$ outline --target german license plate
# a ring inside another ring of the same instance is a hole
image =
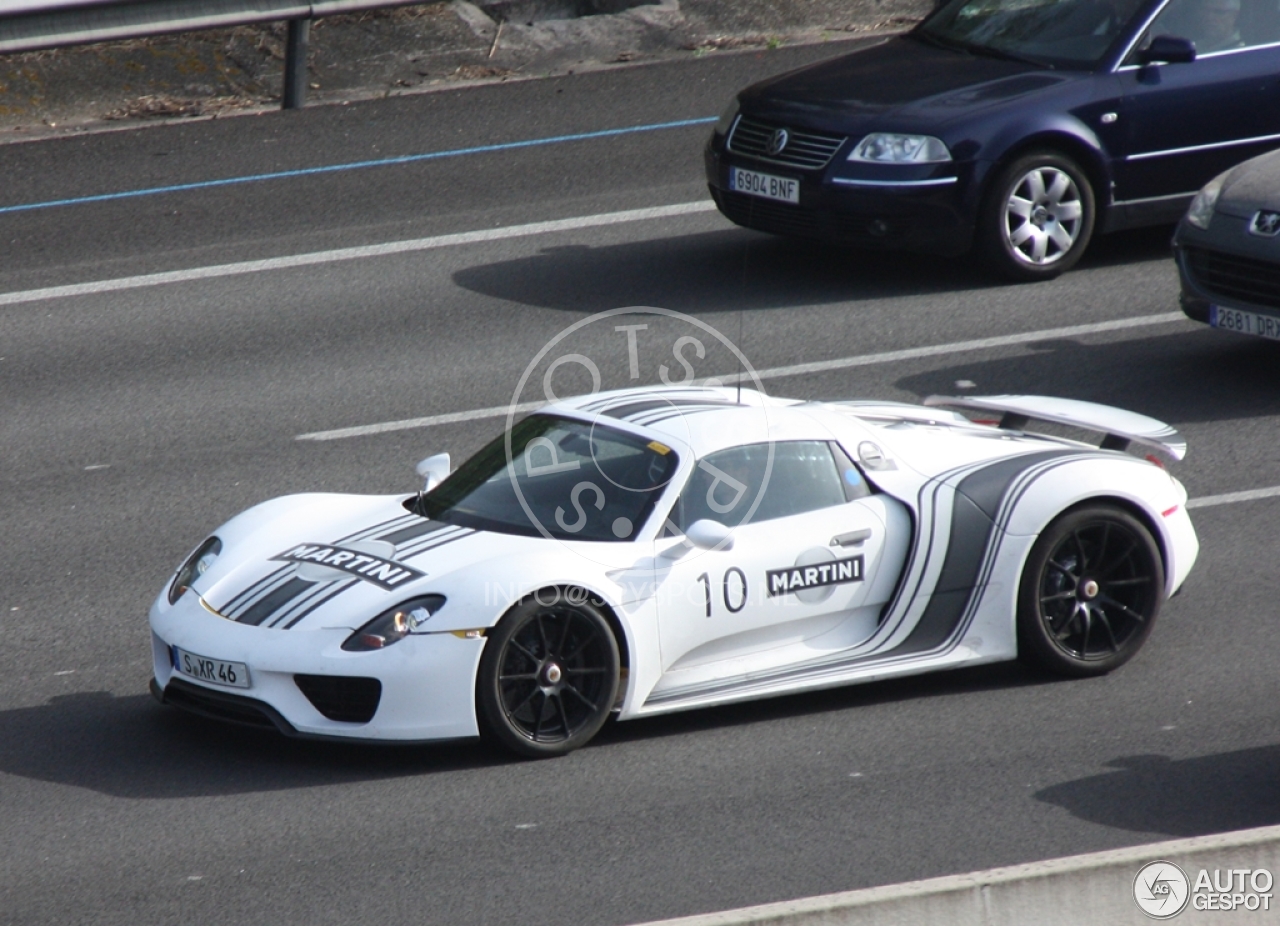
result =
[[[1280,318],[1246,311],[1211,305],[1209,322],[1212,327],[1280,341]]]
[[[238,688],[251,688],[249,673],[246,664],[215,659],[194,654],[173,646],[172,651],[173,664],[176,671],[185,676],[205,683]]]
[[[729,185],[731,190],[763,198],[795,204],[799,204],[799,181],[758,172],[732,167],[729,174]]]

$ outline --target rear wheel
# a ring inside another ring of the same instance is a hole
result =
[[[1095,197],[1088,177],[1072,159],[1052,151],[1039,151],[1020,157],[1005,167],[997,176],[984,202],[979,216],[978,243],[984,257],[996,272],[1014,280],[1031,281],[1052,278],[1073,266],[1081,257],[1091,238],[1095,221]]]
[[[615,701],[619,680],[619,650],[608,621],[594,604],[562,590],[546,590],[530,597],[512,609],[488,635],[477,682],[477,709],[486,737],[520,754],[536,757],[561,756],[587,743],[607,720]]]
[[[1069,511],[1048,526],[1034,545],[1021,578],[1017,621],[1020,659],[1059,674],[1079,677],[1105,674],[1133,657],[1150,634],[1164,598],[1164,575],[1161,555],[1148,529],[1127,511],[1111,505],[1095,505]]]

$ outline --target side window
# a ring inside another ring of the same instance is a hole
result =
[[[839,463],[832,444],[824,441],[792,441],[745,445],[710,454],[697,462],[672,513],[672,521],[681,532],[699,519],[712,519],[733,527],[748,522],[761,522],[841,504],[869,493],[865,481],[841,450]],[[852,481],[845,471],[846,462],[857,478]]]
[[[1150,35],[1171,35],[1187,38],[1194,42],[1198,56],[1280,41],[1280,13],[1274,0],[1170,0],[1143,37],[1142,45],[1149,44]]]

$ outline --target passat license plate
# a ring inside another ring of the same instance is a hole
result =
[[[797,204],[799,203],[799,181],[743,169],[732,166],[729,175],[729,185],[731,190],[763,198]]]
[[[1209,323],[1213,327],[1280,341],[1280,318],[1246,311],[1211,305]]]
[[[215,659],[194,654],[175,646],[172,649],[173,664],[176,671],[183,675],[206,683],[230,687],[247,688],[251,687],[248,669],[246,664]]]

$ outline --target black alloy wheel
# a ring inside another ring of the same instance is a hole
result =
[[[1148,528],[1128,512],[1113,505],[1093,505],[1066,512],[1046,528],[1033,547],[1021,578],[1017,622],[1020,658],[1058,674],[1077,677],[1102,675],[1118,667],[1134,656],[1151,632],[1164,598],[1165,578],[1161,554]]]
[[[1094,192],[1087,175],[1072,159],[1053,151],[1038,151],[1019,157],[1001,170],[992,184],[980,211],[977,243],[984,259],[1000,275],[1016,281],[1035,281],[1053,278],[1075,265],[1087,247],[1094,229],[1096,212]]]
[[[488,635],[477,681],[477,707],[484,734],[505,747],[528,757],[561,756],[587,743],[606,722],[616,699],[620,674],[619,649],[610,625],[599,608],[576,590],[545,589],[516,605]]]

